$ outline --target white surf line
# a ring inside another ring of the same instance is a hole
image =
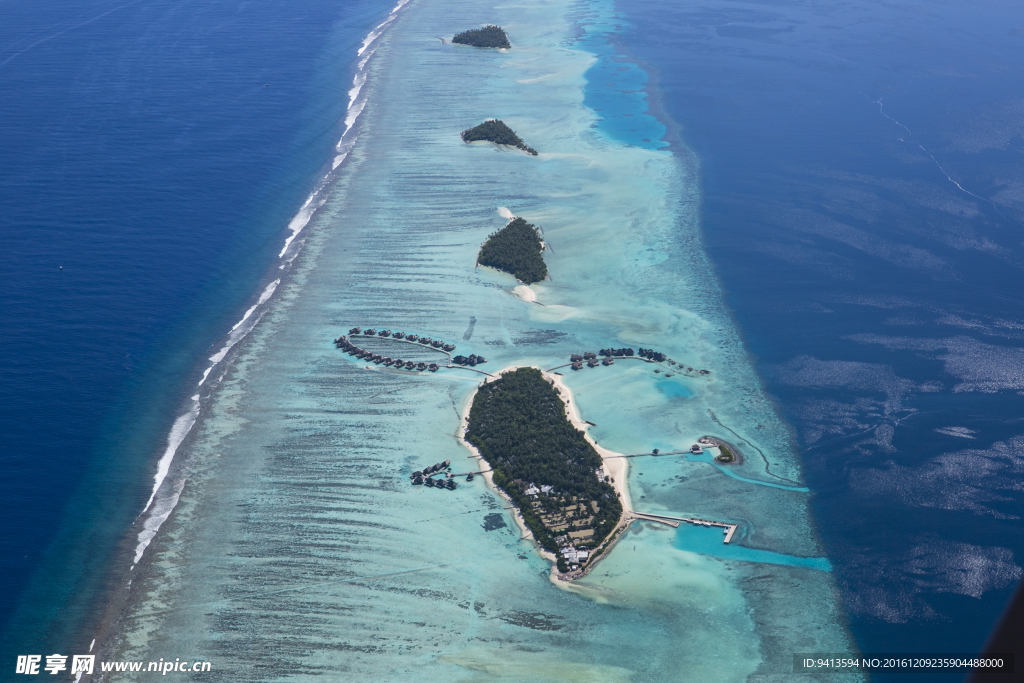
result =
[[[288,223],[290,234],[286,239],[278,258],[283,258],[296,239],[326,200],[326,190],[333,178],[333,173],[346,159],[357,138],[349,139],[349,135],[366,106],[369,97],[360,97],[368,76],[366,69],[379,44],[378,40],[397,17],[399,11],[411,0],[400,0],[391,11],[388,17],[367,34],[357,52],[357,57],[361,57],[348,94],[349,101],[344,120],[344,129],[335,149],[338,153],[332,161],[330,171],[324,176],[299,210]],[[283,269],[291,263],[291,259],[279,267]]]
[[[878,105],[880,114],[905,130],[912,140],[911,141],[923,152],[930,157],[935,165],[946,178],[960,190],[965,193],[984,202],[991,204],[1002,217],[1007,218],[1002,212],[997,204],[990,199],[978,195],[964,188],[960,183],[953,179],[937,160],[931,152],[925,148],[917,141],[912,132],[908,127],[883,111],[882,97],[873,102]]]
[[[349,98],[344,131],[335,149],[341,153],[332,161],[332,167],[288,224],[291,233],[286,239],[278,258],[283,258],[298,236],[327,198],[327,189],[333,177],[332,173],[344,161],[357,138],[345,139],[366,105],[366,96],[360,97],[367,79],[366,67],[376,48],[376,42],[397,16],[397,12],[411,0],[399,0],[386,19],[375,27],[364,39],[356,55],[362,57],[348,93]],[[138,536],[131,572],[142,558],[146,549],[176,506],[185,482],[184,476],[175,483],[173,490],[161,493],[178,450],[198,420],[201,410],[201,395],[197,393],[190,397],[189,407],[174,422],[168,435],[165,450],[158,462],[151,495],[136,521],[149,513]],[[203,386],[214,370],[227,356],[233,347],[247,336],[265,314],[266,310],[253,317],[256,312],[270,300],[281,281],[279,277],[267,285],[257,300],[231,329],[223,346],[209,358],[210,363],[197,384],[197,389]],[[293,249],[291,255],[279,268],[284,270],[294,259],[299,251]],[[124,5],[106,12],[111,12],[128,5]]]

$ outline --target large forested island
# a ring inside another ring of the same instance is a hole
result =
[[[483,28],[464,31],[454,36],[452,42],[458,44],[463,44],[476,47],[491,48],[511,48],[507,35],[502,28],[494,25],[489,25]]]
[[[517,216],[503,228],[489,236],[482,246],[478,256],[478,264],[495,268],[511,274],[527,285],[544,280],[547,276],[547,268],[542,256],[543,244],[536,226]]]
[[[527,146],[523,140],[510,128],[499,119],[490,119],[470,129],[465,130],[460,134],[465,143],[477,141],[487,141],[520,149],[534,156],[538,155],[537,151],[531,147]]]
[[[512,499],[539,544],[547,550],[557,553],[559,570],[568,571],[565,549],[582,550],[596,548],[616,527],[622,515],[622,506],[613,488],[598,475],[603,460],[580,431],[569,422],[561,396],[535,368],[519,368],[481,386],[471,406],[466,440],[475,446],[493,470],[493,483]]]

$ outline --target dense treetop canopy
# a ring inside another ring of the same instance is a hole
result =
[[[481,386],[473,401],[466,438],[477,447],[481,455],[493,469],[493,482],[515,501],[539,543],[550,551],[558,547],[523,491],[531,485],[554,487],[550,494],[537,496],[544,508],[552,509],[571,499],[591,510],[597,507],[592,524],[595,546],[615,528],[623,509],[612,487],[598,479],[596,472],[602,465],[601,457],[580,431],[569,422],[562,399],[553,386],[535,368],[519,368]]]
[[[476,47],[493,48],[511,48],[507,35],[502,28],[494,25],[489,25],[483,28],[464,31],[454,36],[452,42],[458,44],[463,44]]]
[[[510,128],[499,119],[491,119],[461,133],[462,139],[467,143],[478,141],[489,141],[497,144],[515,147],[536,156],[538,152],[529,146]]]
[[[525,284],[531,284],[547,278],[547,268],[542,256],[543,245],[536,226],[527,222],[518,216],[503,228],[489,236],[481,248],[478,258],[478,263],[510,273]]]

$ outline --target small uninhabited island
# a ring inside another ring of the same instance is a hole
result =
[[[544,280],[547,276],[547,267],[542,256],[543,244],[537,227],[520,217],[516,217],[503,228],[489,236],[482,246],[477,259],[479,264],[497,269],[511,274],[526,285]]]
[[[487,141],[520,149],[534,156],[539,155],[536,150],[528,146],[515,132],[499,119],[490,119],[461,133],[462,140],[467,143],[478,141]]]
[[[452,39],[452,43],[485,48],[511,48],[507,35],[503,29],[494,25],[489,25],[479,29],[468,30],[455,35]]]
[[[475,396],[470,409],[465,438],[490,466],[493,484],[508,496],[518,509],[523,521],[543,549],[556,554],[559,573],[566,574],[594,561],[599,547],[619,525],[623,515],[623,507],[614,488],[605,479],[602,458],[580,430],[568,420],[565,404],[556,388],[536,368],[518,368],[482,385]]]

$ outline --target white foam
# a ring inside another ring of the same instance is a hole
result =
[[[349,108],[354,103],[362,87],[366,81],[367,75],[364,71],[360,73],[357,73],[353,80],[353,87],[348,91],[349,99]]]
[[[497,211],[499,215],[508,220],[513,220],[514,216],[510,210],[506,207],[498,207]]]
[[[199,402],[193,396],[192,405],[188,411],[177,418],[174,423],[168,436],[167,447],[157,466],[157,471],[154,477],[154,486],[143,512],[144,513],[150,508],[160,487],[169,471],[170,465],[178,447],[189,433],[199,414]]]

